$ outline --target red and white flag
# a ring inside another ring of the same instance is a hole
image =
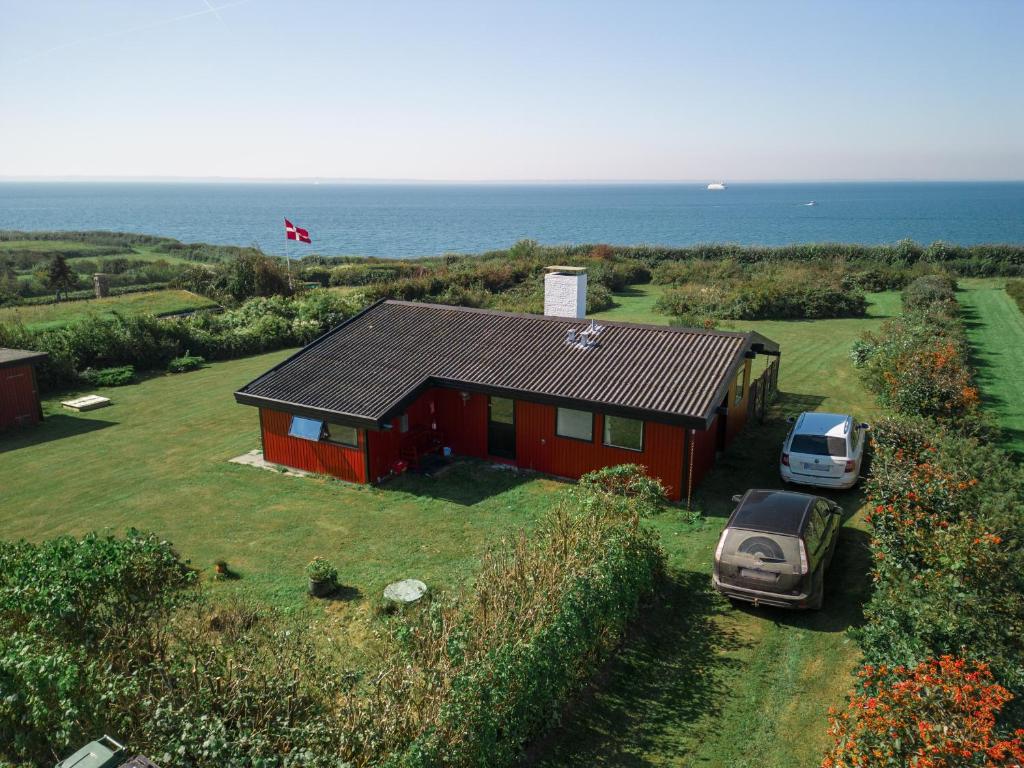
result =
[[[296,226],[286,218],[285,223],[286,239],[291,240],[296,240],[307,244],[311,243],[311,239],[308,230]]]

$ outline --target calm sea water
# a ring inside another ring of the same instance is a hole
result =
[[[924,243],[940,240],[957,243],[1024,242],[1024,183],[885,183],[731,184],[726,191],[709,191],[697,184],[525,185],[241,183],[232,184],[151,183],[0,183],[0,229],[106,229],[165,235],[185,241],[246,245],[256,243],[269,252],[284,253],[283,217],[311,230],[313,246],[288,243],[289,253],[296,256],[310,253],[405,257],[503,248],[524,237],[548,244],[591,242],[676,245],[715,242],[770,244],[819,241],[882,243],[908,238]]]

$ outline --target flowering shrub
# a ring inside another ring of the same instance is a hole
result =
[[[995,683],[987,665],[947,656],[919,663],[914,669],[865,666],[859,673],[860,688],[852,695],[846,712],[830,712],[830,732],[835,744],[822,762],[822,768],[870,768],[888,766],[908,766],[912,768],[989,768],[1019,766],[1024,760],[1024,729],[1006,737],[1000,737],[996,726],[998,713],[1012,697],[1006,689]]]
[[[973,384],[967,360],[967,342],[957,313],[958,308],[947,278],[931,276],[913,282],[904,293],[904,315],[886,321],[877,333],[865,333],[854,345],[851,356],[865,386],[874,393],[880,405],[898,414],[927,416],[978,431],[981,425],[978,390]]]
[[[870,509],[867,519],[872,537],[874,593],[865,610],[868,623],[858,631],[868,659],[878,663],[911,664],[927,657],[950,653],[988,660],[999,680],[1018,696],[1024,695],[1024,562],[1018,542],[1024,541],[1024,474],[1002,451],[975,440],[945,433],[925,420],[882,420],[875,425],[872,471],[866,486]]]

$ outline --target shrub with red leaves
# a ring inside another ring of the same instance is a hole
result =
[[[1008,736],[1000,736],[997,727],[997,715],[1013,695],[995,682],[986,664],[948,656],[922,662],[914,669],[864,666],[859,674],[861,683],[844,712],[830,711],[830,732],[834,744],[822,763],[822,768],[876,768],[902,766],[909,768],[1012,768],[1024,765],[1024,728]]]

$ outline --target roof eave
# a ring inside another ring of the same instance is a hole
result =
[[[235,400],[240,404],[286,412],[291,414],[331,421],[359,428],[380,429],[384,426],[382,422],[365,416],[327,410],[275,399],[264,396],[253,395],[240,390],[234,393]]]

